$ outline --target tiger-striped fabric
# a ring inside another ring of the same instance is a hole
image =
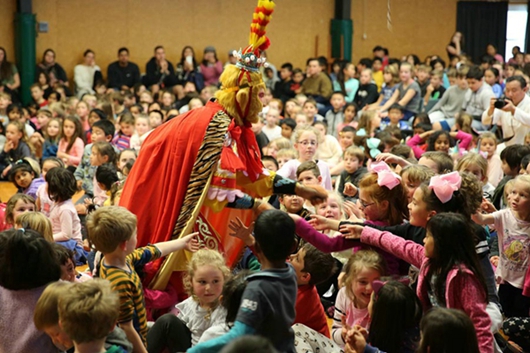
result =
[[[218,111],[212,119],[205,134],[203,143],[199,149],[198,154],[191,173],[187,192],[184,198],[181,210],[173,231],[173,239],[179,238],[186,227],[196,208],[200,208],[199,200],[202,194],[208,191],[204,189],[208,182],[210,177],[218,163],[231,119],[224,111]]]

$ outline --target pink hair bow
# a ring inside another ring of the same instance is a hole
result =
[[[461,178],[460,174],[456,171],[450,173],[436,176],[432,177],[430,181],[429,188],[433,190],[438,199],[444,204],[451,200],[453,196],[454,191],[460,190],[461,182]]]
[[[376,162],[372,163],[370,167],[370,171],[377,173],[378,177],[378,185],[387,187],[390,190],[401,183],[401,177],[397,174],[393,172],[390,168],[384,161],[379,161],[381,162]]]
[[[480,151],[478,151],[478,155],[479,154],[485,158],[486,160],[488,157],[488,152]]]

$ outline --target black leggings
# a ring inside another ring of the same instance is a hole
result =
[[[183,321],[173,314],[165,314],[158,319],[149,331],[147,335],[147,349],[148,353],[162,353],[167,348],[171,353],[176,352],[184,352],[191,347],[191,332]]]
[[[508,283],[504,283],[499,285],[498,293],[500,301],[505,317],[509,318],[512,317],[529,317],[530,307],[530,298],[522,295],[522,289],[517,288]]]

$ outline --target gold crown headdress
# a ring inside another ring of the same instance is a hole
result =
[[[267,66],[266,59],[265,57],[261,57],[261,52],[267,49],[270,45],[270,40],[265,36],[266,32],[266,27],[270,21],[275,5],[275,3],[271,0],[258,0],[258,4],[254,12],[250,30],[249,45],[242,50],[233,53],[237,60],[236,66],[244,70],[252,72],[258,72],[260,67]]]

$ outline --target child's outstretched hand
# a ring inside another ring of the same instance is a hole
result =
[[[200,246],[199,242],[197,238],[197,237],[199,233],[198,232],[194,232],[180,239],[182,239],[185,243],[185,247],[183,248],[191,252],[195,252],[199,250]]]
[[[310,216],[312,217],[311,218],[308,223],[315,229],[319,231],[322,231],[330,229],[330,223],[328,219],[324,217],[319,215],[314,214]]]
[[[350,201],[344,201],[343,206],[345,213],[349,216],[348,220],[354,222],[361,222],[364,217],[364,215],[361,209],[360,209],[358,205]]]
[[[345,238],[350,239],[360,239],[364,227],[365,226],[348,224],[344,224],[340,226],[339,230],[340,232]]]
[[[485,212],[486,213],[492,213],[496,211],[498,211],[497,210],[493,204],[485,199],[484,197],[481,204],[481,210]]]
[[[358,189],[354,184],[347,182],[344,186],[343,194],[350,197],[354,197],[358,193]]]
[[[228,234],[243,241],[246,246],[253,246],[255,240],[252,234],[254,226],[254,222],[248,227],[246,227],[238,216],[235,220],[230,220],[229,228],[232,232]]]
[[[365,350],[367,344],[366,342],[366,338],[363,334],[361,330],[355,328],[351,330],[350,330],[348,334],[346,345],[347,349],[350,349],[351,352],[359,353],[363,353]]]
[[[349,326],[346,321],[346,315],[342,315],[341,318],[341,323],[342,327],[341,332],[341,336],[344,342],[347,343],[348,341],[348,332],[352,330],[352,327]]]

